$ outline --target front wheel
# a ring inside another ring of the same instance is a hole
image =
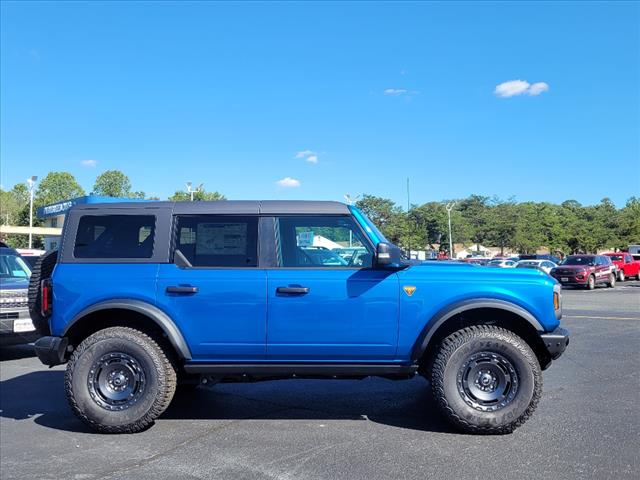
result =
[[[594,275],[590,275],[588,279],[587,287],[585,287],[589,290],[594,290],[596,285],[595,277]]]
[[[619,270],[618,273],[618,281],[623,282],[625,281],[625,274],[623,270]]]
[[[165,353],[156,341],[143,332],[128,327],[112,327],[97,332],[85,339],[73,353],[68,364],[65,376],[65,389],[68,401],[75,414],[90,427],[98,431],[108,433],[133,433],[143,430],[152,424],[164,411],[170,403],[176,388],[176,371]]]
[[[612,272],[609,276],[608,280],[607,285],[609,288],[614,288],[616,284],[616,277]]]
[[[510,433],[525,422],[536,409],[542,390],[541,370],[536,356],[526,342],[512,332],[496,326],[479,325],[462,329],[445,338],[438,349],[431,373],[431,382],[433,393],[443,414],[458,428],[469,433],[494,434]]]

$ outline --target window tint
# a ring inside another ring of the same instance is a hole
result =
[[[256,267],[258,263],[257,243],[258,217],[223,216],[219,215],[202,215],[200,216],[179,216],[177,219],[176,246],[194,267]]]
[[[153,253],[153,247],[155,227],[155,215],[105,215],[103,216],[82,216],[79,222],[74,249],[74,257],[79,258],[150,258]]]
[[[278,239],[277,250],[279,265],[285,267],[323,267],[368,268],[372,266],[373,253],[361,230],[357,226],[351,217],[343,216],[310,216],[306,217],[282,217],[278,219],[276,231]]]

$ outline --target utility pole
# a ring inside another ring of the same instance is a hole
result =
[[[202,183],[195,189],[192,188],[192,182],[188,182],[186,183],[187,191],[190,196],[190,201],[193,202],[194,200],[194,193],[196,193],[202,190],[203,188],[203,183]]]
[[[447,204],[445,208],[446,208],[448,214],[448,218],[449,240],[449,248],[450,246],[449,255],[450,259],[453,259],[453,248],[452,235],[451,216],[451,212],[456,203],[457,202],[453,201]]]
[[[28,178],[26,182],[28,187],[30,199],[29,218],[29,249],[33,248],[32,247],[32,240],[33,218],[33,205],[35,184],[37,180],[38,176],[33,176]]]
[[[407,216],[408,238],[408,255],[409,261],[411,258],[411,225],[409,213],[410,213],[410,181],[408,176],[407,179]]]

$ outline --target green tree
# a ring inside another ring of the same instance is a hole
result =
[[[211,201],[226,200],[226,197],[222,194],[216,191],[208,192],[203,189],[198,189],[200,190],[194,191],[194,201]],[[192,195],[186,191],[180,190],[175,192],[172,196],[167,199],[170,201],[190,201]]]
[[[67,172],[49,172],[43,180],[39,183],[35,193],[35,205],[40,206],[51,204],[61,201],[86,195],[84,191],[73,175]]]
[[[403,235],[406,239],[406,234],[408,231],[408,225],[404,218],[405,214],[400,207],[395,204],[392,200],[371,195],[365,195],[355,204],[361,211],[367,215],[388,240],[402,247],[406,246],[402,241]]]
[[[93,188],[93,192],[95,195],[121,198],[145,198],[145,193],[141,191],[132,191],[132,186],[130,180],[122,171],[116,170],[109,170],[104,172],[97,177]]]

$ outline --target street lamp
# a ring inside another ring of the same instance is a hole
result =
[[[201,191],[203,187],[203,183],[200,184],[196,189],[192,189],[192,182],[188,182],[186,183],[187,191],[190,195],[190,201],[193,202],[194,200],[194,193]]]
[[[445,208],[446,208],[448,215],[449,240],[449,244],[450,248],[449,253],[450,259],[453,259],[453,246],[452,237],[451,216],[451,211],[454,207],[456,203],[457,202],[453,201],[447,204]]]
[[[361,197],[361,193],[352,198],[350,194],[349,195],[348,193],[344,195],[345,200],[347,201],[348,205],[352,205]],[[353,233],[351,229],[349,229],[349,247],[352,247],[353,241]]]
[[[37,180],[38,176],[32,176],[26,180],[29,192],[30,199],[29,220],[29,249],[33,248],[32,247],[32,239],[33,217],[33,204],[35,184]]]

